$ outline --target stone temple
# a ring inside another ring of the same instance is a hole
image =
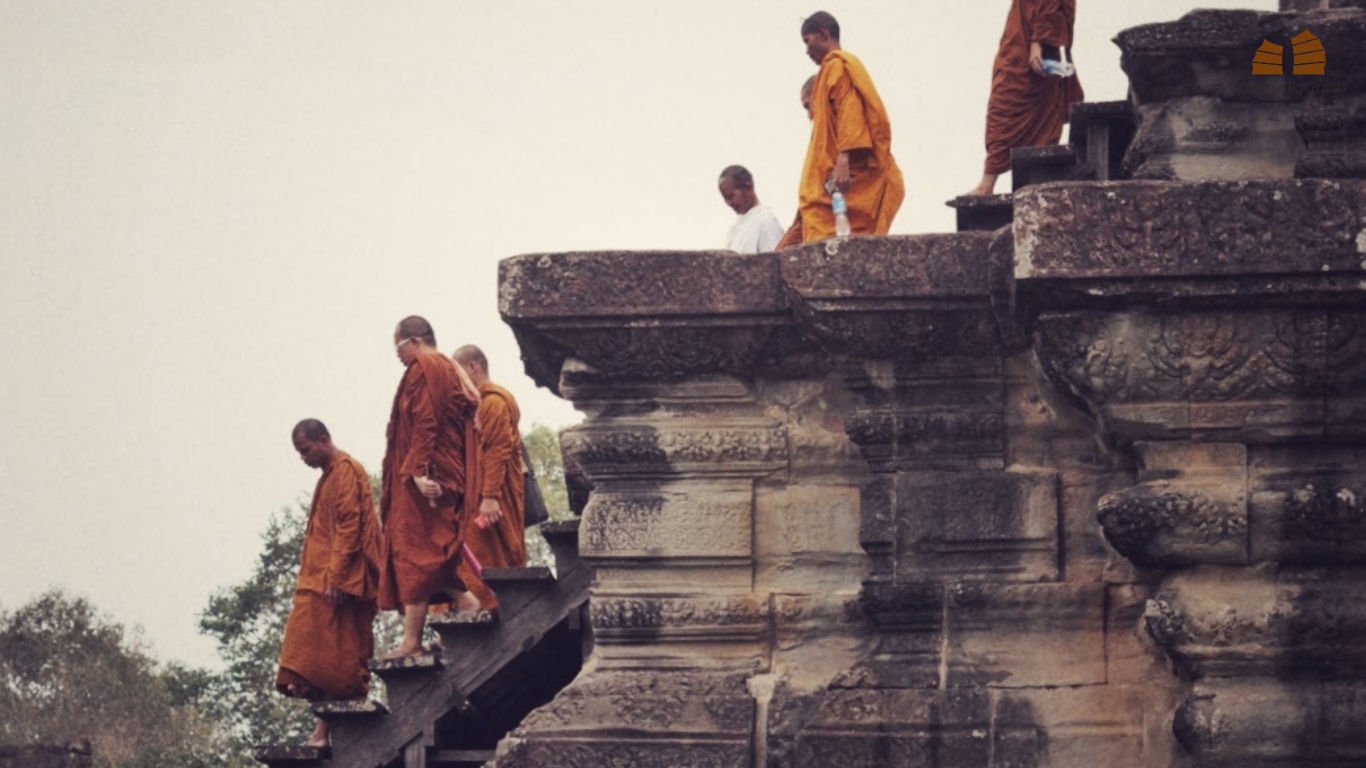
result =
[[[561,559],[551,574],[504,574],[513,609],[495,627],[550,664],[533,692],[510,654],[479,674],[457,668],[454,639],[432,670],[384,671],[424,682],[398,685],[386,711],[332,712],[347,719],[331,754],[293,754],[294,765],[424,766],[496,763],[499,768],[963,768],[1366,766],[1366,2],[1283,0],[1281,12],[1198,11],[1172,22],[1130,29],[1117,36],[1132,90],[1127,102],[1077,105],[1068,144],[1014,153],[1014,194],[951,203],[958,209],[959,233],[841,240],[740,257],[723,252],[567,253],[510,257],[501,264],[500,311],[517,334],[528,372],[587,415],[561,436],[582,518],[550,532]],[[1327,59],[1324,75],[1294,75],[1297,36],[1308,30]],[[1282,46],[1284,75],[1252,75],[1258,51]],[[504,715],[474,743],[474,710]]]

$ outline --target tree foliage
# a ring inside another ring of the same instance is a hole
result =
[[[223,765],[228,746],[226,737],[196,695],[186,695],[185,685],[202,674],[175,665],[161,669],[138,631],[126,632],[123,626],[100,615],[88,601],[53,589],[13,611],[0,611],[0,744],[65,744],[88,738],[94,746],[94,764],[107,768],[192,768]]]
[[[523,434],[523,441],[531,460],[537,481],[552,521],[565,520],[572,518],[565,481],[565,474],[558,432],[543,424],[535,423],[529,431]],[[526,532],[526,545],[529,565],[554,566],[553,556],[548,545],[537,529],[531,529]]]
[[[276,695],[274,681],[284,627],[290,611],[307,518],[306,501],[272,515],[262,537],[262,549],[251,575],[243,582],[216,591],[200,617],[200,632],[215,639],[226,670],[206,682],[205,689],[217,704],[218,714],[229,728],[240,756],[246,757],[254,744],[283,744],[304,743],[314,722],[305,702]]]

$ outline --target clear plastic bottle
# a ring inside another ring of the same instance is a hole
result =
[[[847,213],[847,204],[841,192],[836,188],[831,197],[832,201],[832,211],[834,215],[835,225],[835,233],[837,237],[848,237],[851,233],[851,228]]]
[[[1069,62],[1049,59],[1043,59],[1043,69],[1046,74],[1064,78],[1073,76],[1075,73],[1075,68],[1073,64]]]

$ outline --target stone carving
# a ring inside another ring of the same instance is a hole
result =
[[[1197,562],[1246,562],[1248,521],[1245,507],[1218,502],[1199,492],[1164,490],[1164,484],[1154,488],[1141,487],[1106,495],[1098,504],[1098,517],[1108,541],[1127,558],[1141,565],[1179,565]]]

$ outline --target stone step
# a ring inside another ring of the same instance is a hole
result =
[[[429,615],[427,624],[440,636],[444,658],[454,658],[469,653],[478,653],[488,640],[488,631],[499,624],[499,613],[488,611],[459,611]]]
[[[1076,148],[1071,145],[1053,145],[1049,146],[1016,148],[1011,150],[1012,191],[1017,191],[1026,186],[1054,181],[1062,181],[1076,179],[1079,175],[1079,160],[1081,156]]]
[[[1136,120],[1131,107],[1127,101],[1076,103],[1071,109],[1069,144],[1078,148],[1079,160],[1084,168],[1082,178],[1101,181],[1123,178],[1123,161],[1124,155],[1136,132]]]
[[[555,576],[551,569],[544,567],[529,567],[525,568],[486,568],[483,572],[483,579],[490,589],[497,595],[500,614],[506,618],[510,618],[543,593],[554,588]]]
[[[311,706],[312,712],[318,717],[328,723],[332,744],[336,746],[342,746],[361,736],[388,715],[389,709],[382,703],[372,699],[355,699],[357,700],[317,702]]]
[[[1013,195],[1008,193],[993,195],[967,195],[958,197],[946,202],[946,205],[956,210],[956,226],[958,232],[975,231],[992,231],[1011,224],[1013,217]]]
[[[579,548],[579,534],[580,518],[565,521],[552,521],[541,524],[539,530],[551,549],[556,563],[556,573],[563,574],[580,563]]]
[[[388,660],[373,660],[369,662],[369,667],[372,672],[383,680],[390,708],[397,711],[404,701],[414,692],[424,687],[430,679],[440,674],[445,665],[440,653],[432,652],[398,659]]]
[[[303,768],[321,765],[331,757],[331,749],[326,747],[289,746],[279,745],[263,745],[256,747],[253,751],[254,760],[275,768]]]
[[[426,758],[427,768],[477,768],[493,761],[496,755],[495,750],[455,750],[429,749]]]

